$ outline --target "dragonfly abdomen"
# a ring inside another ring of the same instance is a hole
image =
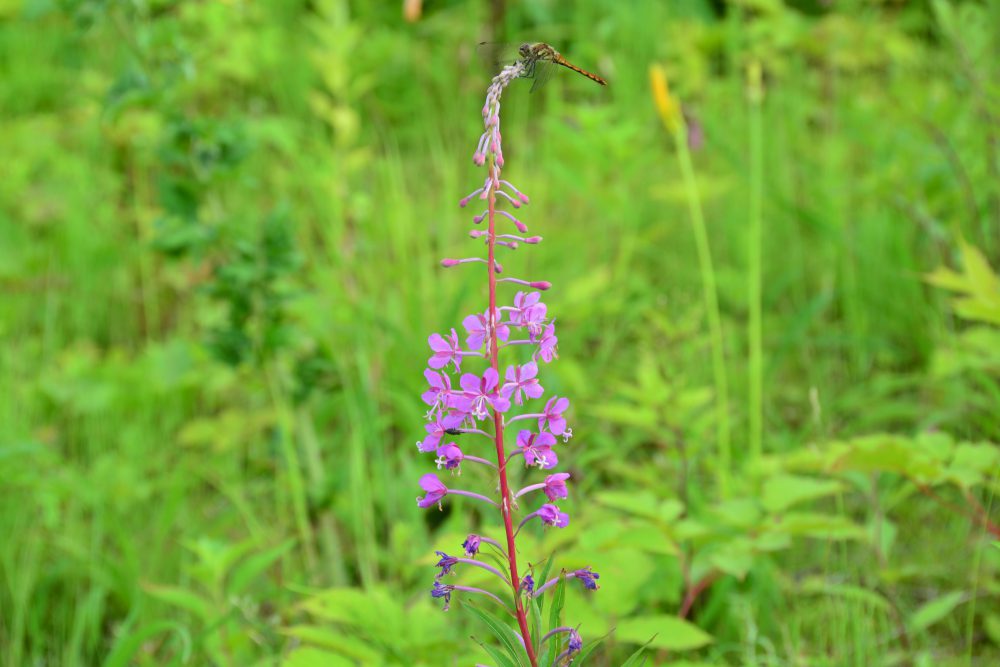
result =
[[[569,62],[560,55],[554,58],[553,57],[554,62],[580,74],[585,76],[601,85],[607,86],[607,82],[599,76],[576,66]]]

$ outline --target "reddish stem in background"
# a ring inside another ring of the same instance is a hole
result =
[[[520,583],[517,567],[515,536],[510,507],[510,494],[507,476],[507,461],[504,448],[503,429],[503,418],[500,412],[494,409],[493,414],[501,500],[501,510],[506,536],[508,558],[517,619],[527,653],[532,667],[537,667],[537,661],[531,640],[525,611],[519,591]],[[496,199],[493,174],[496,169],[495,158],[491,158],[490,183],[488,194],[488,259],[487,264],[489,287],[489,314],[490,360],[491,366],[499,376],[498,347],[496,325],[501,315],[497,309],[496,297],[495,248],[496,243],[495,222]]]
[[[1000,527],[993,523],[982,507],[971,494],[966,494],[964,498],[968,504],[967,508],[960,507],[943,498],[930,487],[911,478],[908,478],[922,494],[934,501],[946,509],[959,516],[963,516],[982,527],[995,538],[1000,539]]]
[[[718,572],[713,571],[703,577],[695,584],[687,589],[685,596],[678,614],[678,618],[686,618],[698,596],[714,582],[719,576]]]

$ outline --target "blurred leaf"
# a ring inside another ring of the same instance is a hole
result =
[[[1000,646],[1000,613],[987,613],[983,622],[984,630],[987,636],[994,645]]]
[[[372,648],[367,642],[358,637],[326,627],[311,625],[296,625],[279,630],[283,634],[295,638],[308,645],[333,651],[352,660],[368,663],[378,663],[380,659],[380,653]]]
[[[926,276],[926,280],[932,284],[963,295],[954,299],[952,303],[956,313],[963,318],[1000,326],[1000,278],[993,271],[982,252],[974,246],[964,241],[959,241],[964,271],[960,274],[943,267],[939,268]]]
[[[659,516],[657,509],[657,498],[649,491],[636,491],[632,492],[620,491],[602,491],[596,497],[597,501],[606,506],[627,513],[658,520]]]
[[[842,490],[842,485],[834,480],[824,480],[807,477],[790,475],[777,475],[766,480],[763,489],[763,495],[761,501],[765,509],[771,512],[781,512],[797,504],[837,493]]]
[[[855,524],[845,517],[815,513],[793,512],[777,517],[766,529],[770,531],[782,532],[792,536],[820,539],[854,539],[863,540],[866,536],[863,528]]]
[[[180,655],[182,661],[186,662],[190,659],[192,642],[189,631],[179,623],[168,621],[159,621],[125,632],[118,636],[110,652],[102,664],[105,667],[127,667],[132,664],[136,654],[146,642],[159,635],[172,631],[177,635],[183,648]]]
[[[742,580],[753,565],[754,554],[752,541],[745,537],[738,537],[727,540],[709,554],[709,562],[722,572],[738,579]]]
[[[296,539],[290,539],[265,551],[252,555],[234,569],[230,575],[226,591],[231,595],[237,595],[243,592],[245,588],[260,576],[295,545]]]
[[[210,600],[190,590],[174,586],[147,584],[143,584],[143,590],[152,597],[190,612],[202,622],[211,622],[220,614]]]
[[[672,615],[649,615],[625,619],[619,623],[615,635],[619,641],[631,643],[647,644],[653,648],[675,651],[691,650],[705,646],[713,641],[712,637],[692,623]]]
[[[890,604],[882,595],[875,591],[855,585],[831,581],[817,577],[805,579],[798,587],[798,592],[802,594],[818,594],[832,596],[850,600],[859,601],[878,609],[887,614],[893,612]]]
[[[953,591],[926,603],[916,610],[908,619],[907,626],[911,632],[917,633],[937,623],[953,612],[955,608],[964,602],[968,596],[962,591]]]

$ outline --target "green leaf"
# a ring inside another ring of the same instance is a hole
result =
[[[646,661],[643,659],[642,663],[638,662],[645,652],[648,645],[652,642],[653,638],[651,638],[648,642],[635,651],[622,665],[622,667],[633,667],[633,666],[642,664]]]
[[[295,539],[289,539],[276,546],[257,554],[252,555],[233,570],[230,575],[226,591],[231,595],[236,595],[242,592],[251,582],[259,577],[280,558],[293,547],[296,541]]]
[[[544,567],[537,582],[538,585],[542,585],[549,580],[551,570],[552,570],[554,559],[550,557],[545,560]],[[544,612],[547,596],[543,595],[537,599],[539,606],[539,612]]]
[[[990,613],[985,616],[983,623],[984,631],[987,636],[995,645],[1000,646],[1000,614],[994,613]]]
[[[543,634],[541,630],[542,626],[541,611],[538,600],[528,597],[526,606],[528,611],[530,624],[530,633],[537,656],[539,645],[539,640]]]
[[[773,524],[769,525],[767,530],[787,534],[791,536],[806,537],[817,539],[864,539],[866,534],[864,529],[843,516],[817,513],[796,512],[784,515],[776,519]]]
[[[298,648],[290,653],[281,663],[281,667],[352,667],[357,663],[338,654],[307,646]]]
[[[599,503],[605,506],[625,513],[656,520],[660,519],[660,512],[656,497],[649,491],[630,492],[624,491],[606,491],[598,494],[597,499]]]
[[[763,490],[762,503],[765,509],[773,513],[781,512],[797,504],[837,493],[843,489],[839,481],[828,479],[817,479],[809,477],[794,475],[777,475],[766,480]]]
[[[496,647],[487,644],[479,640],[475,640],[490,656],[494,660],[497,662],[499,667],[518,667],[511,657],[503,653]]]
[[[585,646],[574,661],[574,667],[581,667],[593,652],[602,644],[603,644],[607,637],[606,636],[598,639]]]
[[[219,614],[210,600],[192,591],[178,587],[153,584],[144,584],[143,589],[151,596],[157,599],[185,610],[204,622],[209,622]]]
[[[514,630],[508,625],[492,614],[467,601],[463,601],[463,607],[469,610],[486,625],[507,651],[508,655],[521,667],[526,667],[526,655]]]
[[[560,574],[559,580],[552,595],[552,603],[549,612],[549,620],[548,631],[560,626],[560,619],[565,599],[565,593],[566,579],[564,575]]]
[[[118,637],[111,651],[103,663],[103,667],[128,667],[136,653],[147,640],[169,631],[174,631],[178,637],[183,647],[179,657],[186,664],[190,658],[191,652],[191,638],[187,629],[179,623],[166,621],[162,621],[149,624],[138,629],[124,633]]]
[[[619,624],[616,633],[617,639],[623,642],[647,644],[653,648],[680,651],[696,649],[711,643],[713,638],[695,625],[683,619],[670,615],[649,615],[626,619]]]
[[[718,549],[708,555],[709,562],[724,573],[742,580],[752,566],[754,556],[752,543],[746,538],[738,537],[721,544]]]
[[[347,633],[320,626],[310,625],[297,625],[280,629],[280,633],[300,640],[306,644],[330,650],[365,664],[377,664],[382,659],[379,652],[371,648],[369,641]]]
[[[957,606],[966,601],[966,594],[961,591],[953,591],[926,603],[910,616],[907,625],[911,632],[915,633],[930,627],[948,616]]]
[[[865,603],[887,614],[892,612],[891,604],[880,594],[869,589],[849,584],[831,582],[821,578],[813,578],[803,581],[798,590],[803,594],[816,594],[832,596]]]

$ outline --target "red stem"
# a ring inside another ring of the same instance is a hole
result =
[[[931,487],[911,479],[921,493],[957,515],[967,517],[974,523],[982,527],[995,538],[1000,538],[1000,527],[993,523],[990,518],[982,507],[971,494],[966,494],[965,499],[968,504],[968,508],[962,508],[948,501],[936,493]]]
[[[713,571],[707,574],[693,586],[689,585],[680,609],[677,616],[681,618],[686,618],[698,596],[707,588],[711,585],[718,576],[718,573]]]
[[[512,590],[514,599],[518,624],[523,638],[526,651],[532,667],[537,667],[537,661],[529,632],[526,614],[519,591],[520,579],[518,575],[515,536],[510,505],[510,494],[507,477],[507,467],[503,435],[503,418],[500,412],[494,409],[493,414],[501,499],[501,512],[505,529]],[[495,243],[496,245],[495,222],[496,199],[492,177],[488,199],[488,262],[490,359],[491,366],[499,376],[498,349],[496,326],[500,316],[496,302]],[[491,166],[491,175],[496,168],[495,161]]]

